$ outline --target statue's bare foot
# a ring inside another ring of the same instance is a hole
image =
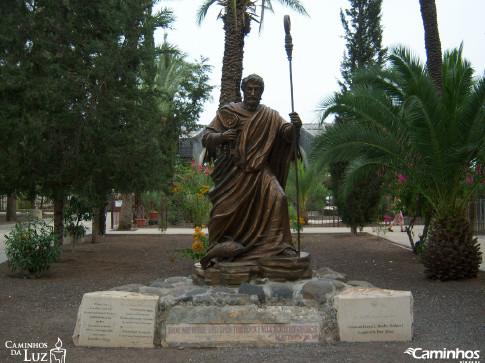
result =
[[[281,254],[282,256],[289,257],[297,257],[298,255],[299,254],[295,251],[289,248],[285,249]]]

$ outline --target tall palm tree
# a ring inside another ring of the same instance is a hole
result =
[[[423,257],[427,277],[442,280],[476,277],[482,256],[472,235],[472,230],[466,214],[467,203],[473,191],[482,181],[477,179],[471,184],[466,182],[468,173],[482,162],[485,145],[485,78],[474,80],[471,65],[462,58],[462,47],[445,54],[442,69],[443,92],[440,96],[426,68],[405,49],[395,49],[390,57],[391,68],[381,70],[377,69],[364,71],[353,78],[355,86],[350,93],[336,96],[323,104],[324,118],[333,112],[350,122],[334,126],[315,140],[313,156],[319,163],[341,161],[350,161],[345,182],[347,190],[366,173],[375,172],[384,165],[389,171],[401,173],[429,204],[433,212],[433,225]]]
[[[240,83],[242,78],[243,66],[244,44],[244,38],[251,31],[250,22],[254,21],[262,23],[265,10],[273,11],[271,0],[206,0],[198,10],[197,19],[199,24],[203,21],[209,8],[216,3],[222,7],[218,17],[222,18],[225,35],[225,44],[222,69],[221,86],[221,92],[219,102],[219,108],[230,102],[241,102]],[[296,11],[301,14],[308,15],[306,11],[299,0],[277,0],[282,4]],[[258,16],[257,9],[259,5],[260,11]]]
[[[437,90],[438,94],[442,94],[443,88],[441,72],[442,64],[442,57],[441,44],[438,27],[437,18],[437,12],[435,0],[420,0],[420,8],[423,24],[425,36],[425,46],[427,58],[427,66],[428,70]]]

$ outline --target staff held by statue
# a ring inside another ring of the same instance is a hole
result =
[[[298,146],[299,133],[296,127],[293,127],[294,147],[295,169],[296,193],[296,197],[297,229],[297,233],[298,255],[300,256],[301,247],[300,246],[300,217],[299,194],[298,164],[298,154],[299,144]],[[285,15],[284,18],[285,40],[285,47],[289,63],[290,88],[291,96],[291,110],[294,114],[294,101],[293,90],[292,67],[292,52],[293,48],[292,37],[290,32],[291,28],[291,23],[289,15]]]

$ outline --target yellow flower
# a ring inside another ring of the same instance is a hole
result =
[[[199,199],[210,190],[211,187],[206,185],[204,185],[200,188],[199,193],[198,195],[197,193],[197,198],[199,198]]]
[[[172,194],[174,194],[182,190],[183,188],[184,187],[180,184],[177,184],[171,191]]]
[[[299,220],[301,225],[305,224],[305,222],[303,218],[301,217],[299,217]]]
[[[197,226],[196,228],[195,226],[195,231],[193,235],[193,238],[196,240],[201,241],[201,239],[206,237],[205,233],[201,231],[202,226]]]
[[[203,243],[197,240],[197,241],[194,242],[192,246],[192,249],[194,253],[198,253],[202,252],[204,247]]]

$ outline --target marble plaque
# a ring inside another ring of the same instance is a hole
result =
[[[182,343],[206,346],[227,344],[230,345],[248,344],[295,343],[318,343],[320,329],[319,324],[168,324],[166,327],[166,341],[169,345]]]
[[[168,347],[175,346],[209,347],[248,345],[273,345],[297,343],[318,343],[323,322],[322,317],[314,310],[288,306],[259,308],[247,306],[235,306],[231,307],[195,307],[184,312],[184,307],[177,307],[167,316],[167,320],[162,328],[162,346]]]
[[[335,298],[335,305],[337,309],[337,320],[340,338],[341,341],[358,342],[381,341],[408,341],[412,340],[413,330],[413,298],[410,291],[403,291],[389,290],[374,288],[356,288],[345,291]]]
[[[117,291],[100,291],[84,294],[79,311],[73,339],[75,344],[81,346],[116,347],[154,347],[155,319],[157,310],[158,296],[143,295],[138,293]]]

